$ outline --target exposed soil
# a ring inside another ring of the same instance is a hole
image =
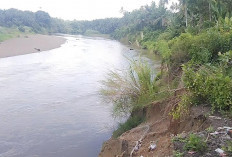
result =
[[[175,135],[183,133],[187,135],[190,133],[198,133],[207,138],[208,134],[204,130],[211,126],[215,129],[222,126],[232,126],[231,120],[222,118],[219,121],[207,116],[211,114],[209,108],[200,106],[198,107],[193,107],[190,112],[190,114],[180,120],[173,120],[172,116],[169,114],[172,109],[179,101],[179,96],[174,96],[162,102],[157,102],[152,104],[144,109],[143,113],[146,117],[146,122],[131,130],[126,132],[116,139],[111,138],[111,139],[104,143],[99,157],[131,157],[129,156],[138,157],[164,157],[173,156],[174,150],[183,150],[183,143],[172,143],[172,139]],[[213,147],[207,152],[214,152],[206,154],[209,156],[219,155],[213,150],[220,145],[220,143],[209,138],[208,139],[208,143]],[[131,153],[134,148],[136,144],[142,137],[138,150],[137,148],[131,155]],[[156,148],[153,150],[149,149],[151,144],[156,144]],[[196,153],[194,156],[203,156]],[[185,152],[185,155],[188,156],[188,152]]]

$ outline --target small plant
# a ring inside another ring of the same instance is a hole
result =
[[[184,155],[184,153],[178,151],[174,151],[173,154],[174,157],[183,157]]]
[[[214,132],[214,128],[211,126],[206,129],[207,133],[211,133]]]
[[[189,109],[192,103],[191,102],[191,96],[189,94],[185,94],[181,96],[181,100],[176,108],[173,109],[170,113],[173,117],[175,119],[179,119],[185,115],[187,115],[189,113]]]
[[[190,151],[196,151],[201,153],[205,151],[207,147],[206,142],[205,142],[198,136],[194,134],[191,134],[190,133],[189,138],[187,142],[184,147],[185,150]]]
[[[179,135],[173,137],[172,140],[172,142],[183,142],[184,143],[188,141],[184,138],[180,136],[182,135],[181,134],[177,134]]]
[[[117,138],[118,137],[125,132],[137,126],[143,122],[144,122],[145,118],[141,116],[133,116],[135,117],[131,117],[124,123],[119,124],[119,125],[118,129],[113,132],[113,137]]]
[[[225,151],[230,155],[232,155],[232,141],[227,141],[226,146],[223,147],[224,152]]]

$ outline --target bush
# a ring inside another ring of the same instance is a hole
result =
[[[178,106],[175,106],[177,107],[173,109],[170,113],[173,117],[175,119],[180,119],[180,118],[185,116],[190,113],[188,112],[191,110],[189,110],[192,104],[192,98],[190,94],[185,94],[181,96],[181,100],[178,104]]]
[[[170,47],[171,51],[170,56],[169,54],[169,59],[165,58],[165,60],[172,61],[170,62],[171,66],[178,67],[185,63],[187,63],[190,59],[194,62],[199,64],[203,64],[215,62],[218,60],[218,53],[220,52],[223,54],[227,52],[232,49],[232,33],[224,32],[219,32],[213,29],[208,30],[208,31],[201,33],[197,35],[192,35],[189,33],[182,33],[179,37],[175,38],[168,42],[168,46]],[[161,44],[161,46],[163,45],[162,41],[157,45]]]
[[[190,134],[189,138],[186,144],[185,143],[184,149],[188,151],[194,151],[201,152],[201,153],[205,151],[207,147],[206,142],[204,142],[201,138],[194,134]]]
[[[232,79],[228,76],[225,75],[220,68],[212,66],[194,66],[190,64],[189,65],[185,65],[183,68],[184,74],[184,78],[183,78],[185,85],[193,94],[199,101],[199,102],[203,103],[204,102],[208,104],[211,104],[213,112],[216,108],[220,111],[231,111],[232,109]]]
[[[164,40],[159,40],[161,41],[158,41],[156,45],[157,45],[156,48],[157,52],[158,51],[162,58],[164,62],[170,63],[169,62],[169,61],[171,54],[171,50],[169,49],[168,42]]]
[[[140,43],[142,44],[142,48],[145,49],[147,49],[153,51],[155,50],[155,42],[151,41],[148,41]]]
[[[171,50],[171,53],[168,59],[166,59],[166,60],[172,69],[172,70],[179,69],[180,66],[185,63],[189,61],[190,60],[190,56],[189,56],[188,52],[192,44],[192,35],[187,33],[180,34],[182,35],[178,37],[173,39],[174,40],[169,41],[168,44]]]

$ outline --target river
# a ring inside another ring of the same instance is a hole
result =
[[[59,48],[48,51],[37,53],[0,59],[0,157],[93,157],[97,156],[101,148],[103,142],[110,138],[116,122],[111,115],[111,105],[102,102],[99,94],[99,90],[101,85],[99,81],[104,79],[108,70],[116,68],[123,69],[129,64],[125,57],[136,57],[137,53],[131,50],[127,47],[116,41],[102,38],[94,38],[79,36],[64,36],[68,40]]]

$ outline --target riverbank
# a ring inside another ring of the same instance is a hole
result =
[[[10,39],[0,43],[0,58],[8,57],[13,56],[21,55],[43,51],[54,49],[60,47],[64,42],[65,44],[66,39],[62,37],[45,35],[36,34],[36,35],[28,35],[21,36],[17,38]]]
[[[141,112],[133,113],[137,115],[139,114],[145,117],[146,121],[142,123],[138,126],[127,131],[120,136],[116,138],[113,137],[103,144],[99,157],[111,157],[115,156],[122,157],[149,157],[153,156],[162,157],[166,156],[183,157],[197,157],[201,156],[210,157],[221,156],[220,154],[214,150],[230,147],[228,142],[231,141],[231,135],[229,136],[230,132],[225,131],[231,129],[232,123],[231,119],[223,117],[222,115],[216,114],[211,114],[210,107],[199,106],[195,106],[191,108],[189,115],[186,115],[184,119],[180,120],[176,120],[169,114],[172,110],[176,103],[180,101],[180,96],[183,94],[184,90],[176,92],[176,95],[162,101],[153,103],[145,107]],[[201,148],[203,142],[206,146],[204,152],[199,152],[197,149],[193,151],[187,150],[185,148],[186,142],[191,144]],[[189,138],[189,136],[194,136],[194,139]],[[202,137],[201,141],[198,137]]]
[[[178,58],[181,56],[169,58],[174,60],[165,63],[165,58],[167,54],[160,54],[162,59],[162,64],[160,68],[161,72],[157,74],[155,84],[157,87],[158,91],[154,92],[155,97],[150,104],[148,104],[140,108],[139,113],[137,108],[132,114],[129,120],[135,118],[136,116],[143,117],[144,121],[139,125],[135,121],[130,121],[120,125],[117,132],[120,132],[119,136],[113,136],[103,144],[99,157],[109,157],[117,156],[121,157],[158,156],[171,156],[188,157],[192,156],[196,157],[201,156],[209,157],[231,155],[231,137],[232,127],[231,114],[225,111],[215,110],[212,113],[212,104],[210,104],[214,99],[210,100],[208,97],[212,96],[211,91],[220,91],[224,94],[215,94],[214,96],[220,100],[224,97],[227,89],[216,89],[223,85],[223,82],[218,81],[215,75],[211,74],[212,80],[217,80],[214,82],[217,82],[214,87],[207,87],[204,81],[200,82],[200,89],[203,86],[210,90],[206,100],[200,100],[194,103],[190,92],[197,92],[195,91],[191,91],[189,87],[186,88],[186,83],[190,83],[187,85],[192,85],[191,78],[186,78],[186,74],[189,74],[189,69],[179,68],[180,64]],[[134,48],[144,48],[143,45],[138,44],[137,40],[131,42],[125,37],[121,42],[129,44]],[[161,50],[165,50],[170,53],[172,49],[166,49],[165,44],[167,42],[160,42],[158,46]],[[149,46],[145,48],[153,54],[156,54],[155,48]],[[194,70],[191,74],[193,79],[196,75]],[[228,83],[228,86],[230,90],[232,85]],[[229,56],[231,51],[225,54]],[[224,99],[230,99],[230,95]],[[136,100],[142,100],[139,96]],[[228,56],[228,63],[231,59]],[[197,93],[204,92],[204,90]],[[127,96],[131,96],[122,93]],[[221,101],[222,105],[227,105],[222,103]],[[217,102],[215,105],[219,105]],[[147,91],[149,92],[149,87]]]

